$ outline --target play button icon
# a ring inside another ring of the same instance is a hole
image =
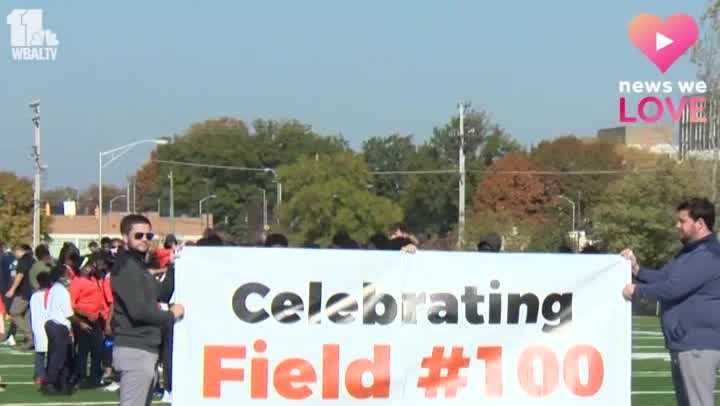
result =
[[[656,52],[670,45],[674,42],[673,40],[658,32],[656,32]]]

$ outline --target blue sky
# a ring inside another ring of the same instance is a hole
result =
[[[487,110],[495,120],[525,145],[568,132],[591,136],[599,128],[619,125],[617,117],[618,80],[692,80],[697,72],[686,55],[664,76],[628,42],[627,25],[635,15],[645,12],[664,17],[680,12],[699,17],[707,2],[703,0],[672,1],[668,0],[517,2],[410,0],[382,1],[280,0],[199,2],[190,0],[101,2],[72,0],[51,2],[7,0],[0,7],[0,14],[5,17],[14,8],[44,8],[44,28],[55,32],[60,43],[56,62],[15,63],[11,58],[8,25],[0,30],[0,74],[3,78],[0,96],[0,167],[29,177],[33,168],[28,156],[33,138],[28,101],[38,97],[42,102],[44,162],[50,166],[45,178],[46,186],[86,186],[97,181],[97,152],[132,141],[182,132],[192,122],[229,114],[249,121],[256,118],[295,118],[312,125],[315,130],[327,134],[342,133],[356,148],[369,136],[412,132],[420,142],[454,113],[457,100],[471,100],[474,107]],[[150,147],[141,147],[106,169],[104,181],[121,184],[148,158]]]

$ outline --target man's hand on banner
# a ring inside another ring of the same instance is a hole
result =
[[[409,244],[403,247],[402,247],[401,251],[405,253],[414,254],[417,252],[417,246],[413,244]]]
[[[173,304],[169,309],[173,314],[176,320],[180,319],[184,316],[185,312],[185,307],[181,304]]]
[[[634,294],[635,288],[635,284],[627,284],[623,290],[623,296],[626,300],[631,301]]]
[[[639,265],[634,253],[631,248],[626,248],[628,249],[623,250],[620,255],[625,258],[631,262],[631,267],[633,275],[637,276],[637,275],[639,271]]]

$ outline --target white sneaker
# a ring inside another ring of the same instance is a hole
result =
[[[163,398],[162,396],[161,402],[168,403],[172,403],[172,394],[169,392],[168,391],[164,391]]]
[[[119,386],[116,382],[112,382],[111,384],[103,388],[103,391],[108,392],[114,392],[118,391],[120,387]]]
[[[13,347],[16,346],[16,342],[14,336],[11,336],[8,338],[3,342],[0,345]]]

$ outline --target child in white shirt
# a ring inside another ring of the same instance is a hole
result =
[[[48,345],[48,341],[45,329],[45,324],[47,320],[47,309],[49,293],[51,282],[49,273],[45,272],[40,272],[36,278],[40,289],[32,295],[30,302],[31,320],[35,351],[35,359],[34,382],[40,386],[44,383],[46,376],[46,356]]]

